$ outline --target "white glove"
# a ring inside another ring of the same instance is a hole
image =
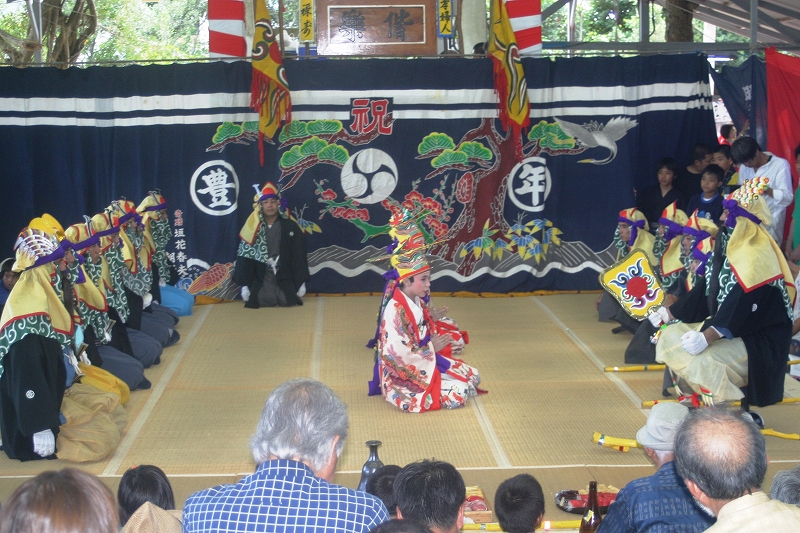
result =
[[[306,293],[306,288],[305,283],[303,283],[298,290],[296,294],[297,294],[298,297],[303,297]]]
[[[249,289],[246,285],[241,288],[241,296],[243,301],[246,302],[249,300],[250,294],[251,294]]]
[[[682,346],[690,355],[697,355],[703,351],[708,345],[707,341],[704,334],[698,331],[690,331],[681,336]]]
[[[159,287],[165,287],[166,285],[166,281],[164,279],[160,278],[159,281]]]
[[[648,319],[653,326],[653,327],[658,328],[663,324],[669,322],[669,313],[665,307],[660,307],[654,312],[648,315]]]
[[[46,457],[52,455],[55,451],[55,437],[51,429],[47,429],[33,434],[33,451],[42,457]]]
[[[153,297],[151,293],[146,293],[142,296],[143,302],[143,309],[146,309],[152,303],[153,299]]]

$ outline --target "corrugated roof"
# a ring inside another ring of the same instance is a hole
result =
[[[800,44],[800,0],[758,0],[758,43],[773,43]],[[694,14],[694,18],[714,25],[745,37],[750,37],[751,27],[750,16],[751,0],[691,0],[698,4]],[[663,6],[665,0],[656,0]]]

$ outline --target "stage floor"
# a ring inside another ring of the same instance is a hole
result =
[[[623,365],[623,354],[631,335],[610,333],[614,324],[598,322],[594,304],[596,293],[500,298],[434,297],[436,306],[449,306],[450,314],[471,337],[463,359],[479,369],[487,394],[471,400],[464,409],[412,415],[403,414],[379,397],[367,397],[367,381],[371,378],[373,353],[363,346],[373,333],[379,297],[305,297],[305,306],[287,309],[245,310],[240,302],[195,307],[193,316],[183,318],[178,326],[183,340],[163,353],[161,364],[146,371],[154,387],[133,393],[127,407],[129,422],[117,451],[102,462],[76,466],[101,476],[114,489],[122,473],[132,465],[155,464],[169,474],[179,507],[196,490],[235,480],[255,469],[247,445],[269,392],[286,379],[309,376],[329,384],[349,406],[350,432],[338,465],[337,482],[355,488],[368,453],[365,441],[375,439],[383,442],[378,454],[384,463],[401,465],[427,457],[448,461],[460,469],[468,485],[481,485],[493,508],[494,491],[502,480],[525,471],[537,477],[545,490],[547,520],[565,520],[577,518],[555,508],[552,495],[559,490],[585,487],[591,479],[618,487],[655,470],[640,448],[623,454],[591,443],[593,431],[632,439],[647,417],[641,401],[660,399],[662,372],[604,373],[603,366]],[[0,454],[0,501],[4,502],[17,485],[38,472],[77,465],[58,460],[20,463]],[[766,437],[771,464],[765,490],[775,472],[800,464],[800,441]],[[784,433],[800,433],[800,405],[788,404],[759,409],[769,427]],[[800,387],[791,382],[786,396],[800,397]]]

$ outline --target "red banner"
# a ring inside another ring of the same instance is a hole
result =
[[[797,104],[797,89],[800,85],[800,58],[779,53],[773,48],[767,48],[765,56],[766,60],[768,115],[768,143],[767,150],[778,156],[788,160],[792,171],[794,188],[798,183],[798,177],[795,167],[795,159],[794,151],[800,142],[800,108]]]

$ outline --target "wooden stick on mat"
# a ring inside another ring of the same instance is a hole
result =
[[[651,364],[649,365],[641,365],[617,366],[606,366],[604,369],[605,372],[628,372],[651,371],[663,371],[667,365],[661,364]]]

